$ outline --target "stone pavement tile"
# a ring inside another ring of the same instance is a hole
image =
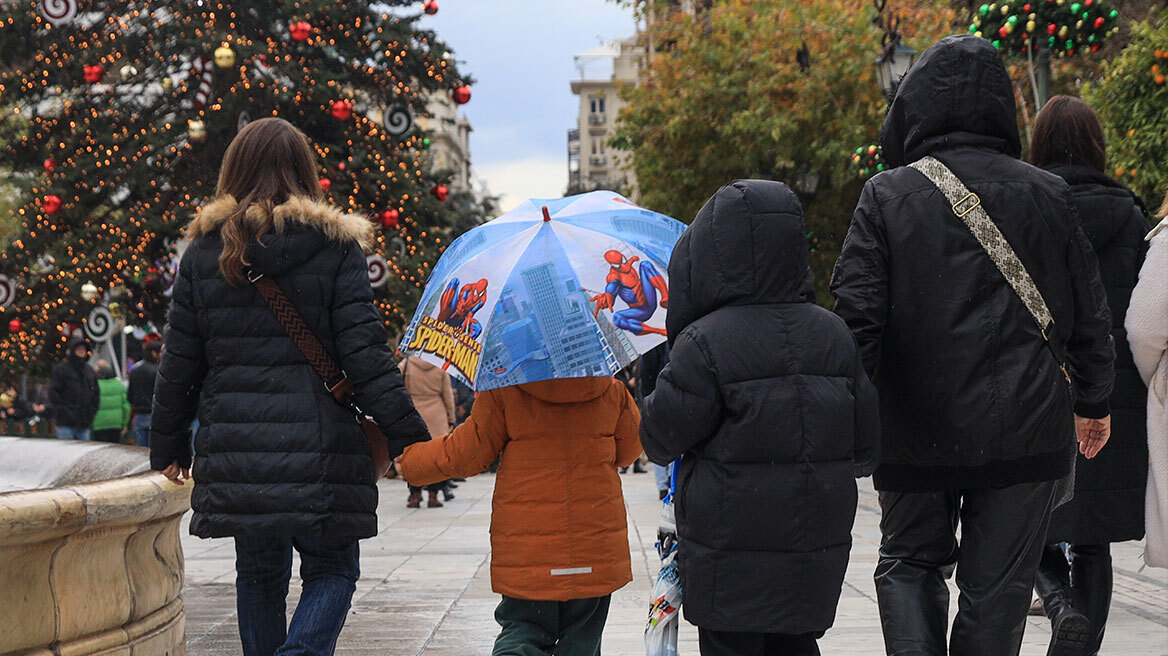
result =
[[[349,656],[473,656],[489,654],[498,628],[492,616],[499,597],[491,591],[488,569],[490,501],[495,477],[486,475],[471,479],[456,491],[457,498],[442,509],[405,509],[406,487],[400,480],[381,482],[380,535],[362,542],[362,576],[337,654]],[[1103,655],[1168,656],[1168,571],[1140,570],[1142,542],[1118,544],[1112,549],[1116,567],[1115,599]],[[186,588],[188,651],[191,656],[239,654],[234,605],[233,547],[230,540],[203,541],[184,536],[188,570]],[[649,592],[659,564],[654,549],[660,506],[651,476],[622,475],[629,514],[629,533],[634,582],[614,594],[602,651],[607,656],[643,655],[643,630]],[[854,544],[834,628],[820,642],[824,654],[877,655],[884,652],[872,578],[880,538],[878,502],[869,482],[861,482],[860,502],[853,534]],[[1043,656],[1049,639],[1049,623],[1043,618],[1029,618],[1021,656]],[[696,629],[683,621],[679,640],[680,654],[698,654]],[[295,575],[287,608],[292,612],[299,589]],[[951,612],[955,612],[957,592],[951,581]]]

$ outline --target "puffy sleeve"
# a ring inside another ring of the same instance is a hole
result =
[[[464,478],[482,473],[501,453],[508,439],[504,410],[498,391],[492,390],[479,394],[468,419],[447,436],[409,446],[402,455],[400,472],[409,483],[416,486],[430,485],[452,478]]]
[[[644,413],[641,424],[641,443],[646,453],[653,462],[663,465],[667,464],[712,436],[719,426],[723,410],[723,402],[715,371],[700,338],[691,327],[681,332],[672,349],[670,361],[658,377],[656,389],[644,402]]]
[[[844,319],[856,339],[868,376],[875,376],[883,333],[887,320],[889,298],[888,287],[889,274],[887,245],[884,236],[881,209],[871,180],[864,188],[855,211],[830,283],[831,292],[836,300],[834,311]]]
[[[150,460],[152,469],[161,470],[176,462],[183,468],[189,468],[192,460],[190,428],[196,415],[203,383],[208,369],[204,340],[198,328],[198,320],[193,285],[193,262],[195,253],[182,259],[174,286],[165,334],[163,352],[155,388],[150,433]]]
[[[633,398],[623,384],[614,380],[610,394],[615,395],[619,400],[619,414],[615,432],[616,446],[616,465],[620,467],[630,466],[643,452],[638,430],[641,418],[640,412]]]
[[[392,354],[383,322],[374,305],[364,255],[355,243],[346,250],[335,279],[331,318],[339,363],[353,387],[357,403],[364,412],[373,418],[388,438],[391,458],[401,454],[407,445],[430,439],[429,430],[414,406]]]

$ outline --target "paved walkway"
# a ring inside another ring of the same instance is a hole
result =
[[[460,485],[456,499],[441,509],[406,510],[404,503],[407,492],[401,481],[383,481],[380,536],[362,543],[362,571],[349,621],[340,639],[338,654],[368,656],[475,656],[489,653],[497,629],[492,616],[498,597],[491,592],[488,572],[490,499],[495,477],[485,474]],[[1112,617],[1102,653],[1126,656],[1168,656],[1168,570],[1141,568],[1142,543],[1124,543],[1114,548],[1116,576]],[[187,579],[185,589],[188,653],[192,656],[239,654],[234,602],[233,546],[229,540],[201,540],[186,536]],[[635,581],[614,596],[603,649],[605,656],[643,655],[642,630],[651,578],[656,573],[655,536],[659,507],[651,475],[624,475],[630,519],[630,535]],[[883,654],[872,576],[879,536],[877,498],[866,481],[861,484],[860,506],[854,531],[855,544],[835,627],[821,642],[823,654],[874,655]],[[1045,619],[1029,618],[1022,655],[1043,656],[1050,633]],[[680,653],[698,654],[695,629],[683,622]],[[288,609],[293,609],[297,593],[295,579]]]

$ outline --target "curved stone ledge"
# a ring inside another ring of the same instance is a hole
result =
[[[0,494],[0,656],[111,654],[145,656],[185,654],[183,608],[180,596],[184,564],[179,535],[179,519],[189,507],[191,485],[179,486],[153,472],[95,482],[73,483],[61,481],[57,487]],[[113,448],[110,471],[141,470],[146,450],[112,445],[97,448],[75,443],[92,460],[82,467],[90,481],[101,468],[100,449]],[[0,452],[13,453],[18,447],[26,459],[70,451],[47,440],[28,439],[17,445],[7,438],[0,441]],[[0,480],[12,461],[5,457],[0,458]],[[77,468],[65,458],[64,468]]]

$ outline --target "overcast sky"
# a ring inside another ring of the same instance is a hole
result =
[[[632,11],[605,0],[441,0],[439,13],[424,18],[422,25],[430,28],[453,49],[462,69],[476,78],[470,103],[462,107],[473,127],[471,138],[472,163],[476,176],[486,181],[492,193],[501,196],[501,211],[507,211],[528,197],[560,197],[567,184],[566,131],[577,124],[577,100],[570,90],[570,81],[578,75],[572,57],[605,41],[631,36],[634,29]],[[603,68],[594,66],[595,77],[611,75],[611,64]]]

